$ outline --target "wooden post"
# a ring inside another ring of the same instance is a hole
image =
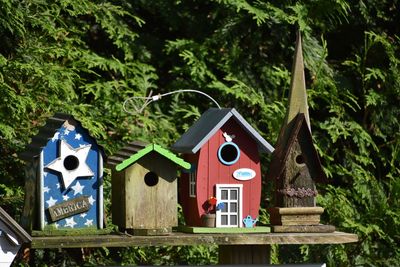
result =
[[[270,264],[270,245],[219,245],[219,264]]]

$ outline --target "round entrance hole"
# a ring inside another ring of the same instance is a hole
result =
[[[76,156],[70,155],[66,157],[65,158],[63,163],[65,168],[66,169],[71,171],[77,169],[79,165],[79,160]]]
[[[151,187],[157,185],[159,181],[159,178],[157,174],[153,172],[148,172],[144,177],[144,181],[147,186]]]
[[[226,165],[231,165],[235,163],[239,160],[240,155],[240,151],[238,147],[235,143],[231,142],[226,142],[221,145],[218,151],[218,157],[221,162]]]
[[[297,155],[295,159],[295,160],[297,164],[302,165],[305,163],[303,155],[299,154],[301,155]]]

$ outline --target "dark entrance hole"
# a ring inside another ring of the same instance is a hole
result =
[[[240,151],[237,145],[231,142],[226,142],[220,146],[218,153],[218,156],[220,160],[223,164],[230,165],[231,165],[237,162],[240,156]]]
[[[70,170],[74,170],[78,168],[79,164],[79,160],[76,156],[70,155],[64,159],[64,165],[65,169]]]
[[[153,172],[148,172],[144,177],[144,181],[146,185],[151,187],[157,185],[159,181],[159,178],[157,174]]]
[[[304,157],[301,155],[297,155],[295,160],[297,164],[301,165],[305,163]]]

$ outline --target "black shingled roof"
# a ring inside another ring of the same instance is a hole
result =
[[[227,121],[231,118],[235,119],[241,126],[257,143],[259,152],[266,152],[271,153],[275,150],[241,115],[233,108],[224,108],[220,109],[216,108],[210,108],[191,126],[187,132],[183,134],[179,140],[171,147],[171,150],[181,153],[196,153]]]

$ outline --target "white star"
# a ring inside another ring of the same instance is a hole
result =
[[[83,213],[79,216],[83,218],[87,216],[87,213]]]
[[[79,182],[79,180],[75,185],[71,187],[74,191],[74,196],[78,194],[83,194],[83,192],[82,192],[85,186],[82,186]]]
[[[52,196],[51,196],[49,200],[46,201],[46,202],[48,205],[48,207],[54,206],[57,201],[58,200],[53,199]]]
[[[73,217],[69,218],[66,218],[65,220],[66,222],[65,227],[69,227],[74,228],[74,227],[77,223],[73,220]]]
[[[48,193],[50,190],[51,189],[47,186],[45,186],[44,188],[43,186],[43,191],[44,193]]]
[[[75,138],[73,139],[80,140],[82,136],[80,135],[82,134],[77,133],[79,134],[75,134]]]
[[[58,132],[56,132],[52,138],[52,140],[51,138],[52,142],[54,142],[59,139],[59,137],[60,133]]]
[[[64,130],[64,135],[67,135],[71,132],[67,129]]]
[[[97,200],[94,199],[92,195],[91,195],[88,200],[91,206],[92,204],[93,206],[93,203]]]
[[[63,195],[63,200],[66,201],[70,198],[69,197],[68,195]]]
[[[64,189],[67,189],[71,184],[77,177],[89,177],[94,175],[93,171],[89,167],[86,162],[87,157],[91,147],[91,145],[87,145],[83,147],[76,148],[72,148],[65,140],[61,140],[59,149],[60,153],[59,157],[54,160],[45,167],[47,168],[61,173]]]
[[[88,226],[92,226],[93,224],[93,219],[89,220],[90,219],[86,219],[85,225]]]
[[[60,184],[58,183],[56,185],[58,190],[59,187],[60,189]]]

